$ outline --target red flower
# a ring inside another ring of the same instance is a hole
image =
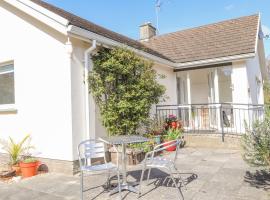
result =
[[[171,124],[172,128],[177,128],[177,123],[176,122],[172,122]]]

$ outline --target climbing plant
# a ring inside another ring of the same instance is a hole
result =
[[[142,123],[148,119],[152,105],[155,104],[164,99],[165,87],[157,82],[157,77],[164,78],[164,76],[158,74],[153,68],[153,64],[150,62],[145,60],[138,56],[133,52],[129,50],[121,48],[107,49],[109,48],[101,48],[96,55],[92,56],[94,67],[93,65],[93,70],[89,75],[89,89],[93,96],[100,110],[101,117],[103,124],[110,135],[117,135],[136,134],[139,127]]]

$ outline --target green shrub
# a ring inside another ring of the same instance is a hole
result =
[[[267,109],[265,118],[263,122],[258,122],[254,123],[252,128],[251,130],[247,129],[246,134],[243,136],[242,141],[242,146],[244,150],[243,159],[252,165],[261,166],[270,166],[270,114],[269,109]]]
[[[110,135],[115,135],[136,134],[140,125],[147,120],[151,108],[153,104],[157,104],[162,98],[165,92],[165,87],[157,83],[158,73],[152,68],[153,64],[141,58],[134,53],[126,49],[121,48],[109,49],[103,48],[98,51],[97,55],[92,56],[94,65],[93,70],[89,75],[89,88],[100,110],[101,117],[103,124]]]
[[[263,86],[264,94],[264,101],[266,104],[270,104],[270,83],[269,82],[265,82]]]

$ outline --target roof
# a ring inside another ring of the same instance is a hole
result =
[[[260,19],[259,15],[253,15],[225,21],[211,24],[167,34],[153,37],[148,42],[140,42],[132,39],[125,36],[102,27],[55,6],[40,0],[31,0],[31,1],[56,14],[64,18],[69,21],[69,25],[73,25],[97,34],[129,46],[143,51],[164,59],[177,63],[182,63],[232,56],[253,53],[256,51],[256,42],[258,31],[259,19]]]
[[[127,37],[118,33],[112,31],[100,26],[80,17],[73,14],[55,6],[51,4],[45,2],[41,0],[31,0],[31,1],[48,10],[60,16],[69,21],[69,25],[73,25],[78,27],[89,31],[105,37],[129,46],[134,48],[151,54],[170,61],[171,60],[167,57],[156,51],[133,39]]]
[[[143,43],[149,47],[168,57],[176,63],[182,63],[217,58],[238,55],[251,53],[255,52],[256,41],[259,21],[259,15],[248,16],[239,18],[193,28],[163,35],[153,37],[148,41]]]

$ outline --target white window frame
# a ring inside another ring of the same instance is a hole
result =
[[[16,102],[15,87],[15,70],[14,63],[13,61],[9,61],[7,62],[0,62],[0,68],[4,66],[11,65],[13,65],[13,70],[3,71],[5,72],[0,72],[0,75],[5,74],[7,74],[13,72],[14,74],[14,97],[15,101],[14,101],[15,103],[13,104],[0,104],[0,113],[3,112],[15,112],[17,111],[16,107]]]

